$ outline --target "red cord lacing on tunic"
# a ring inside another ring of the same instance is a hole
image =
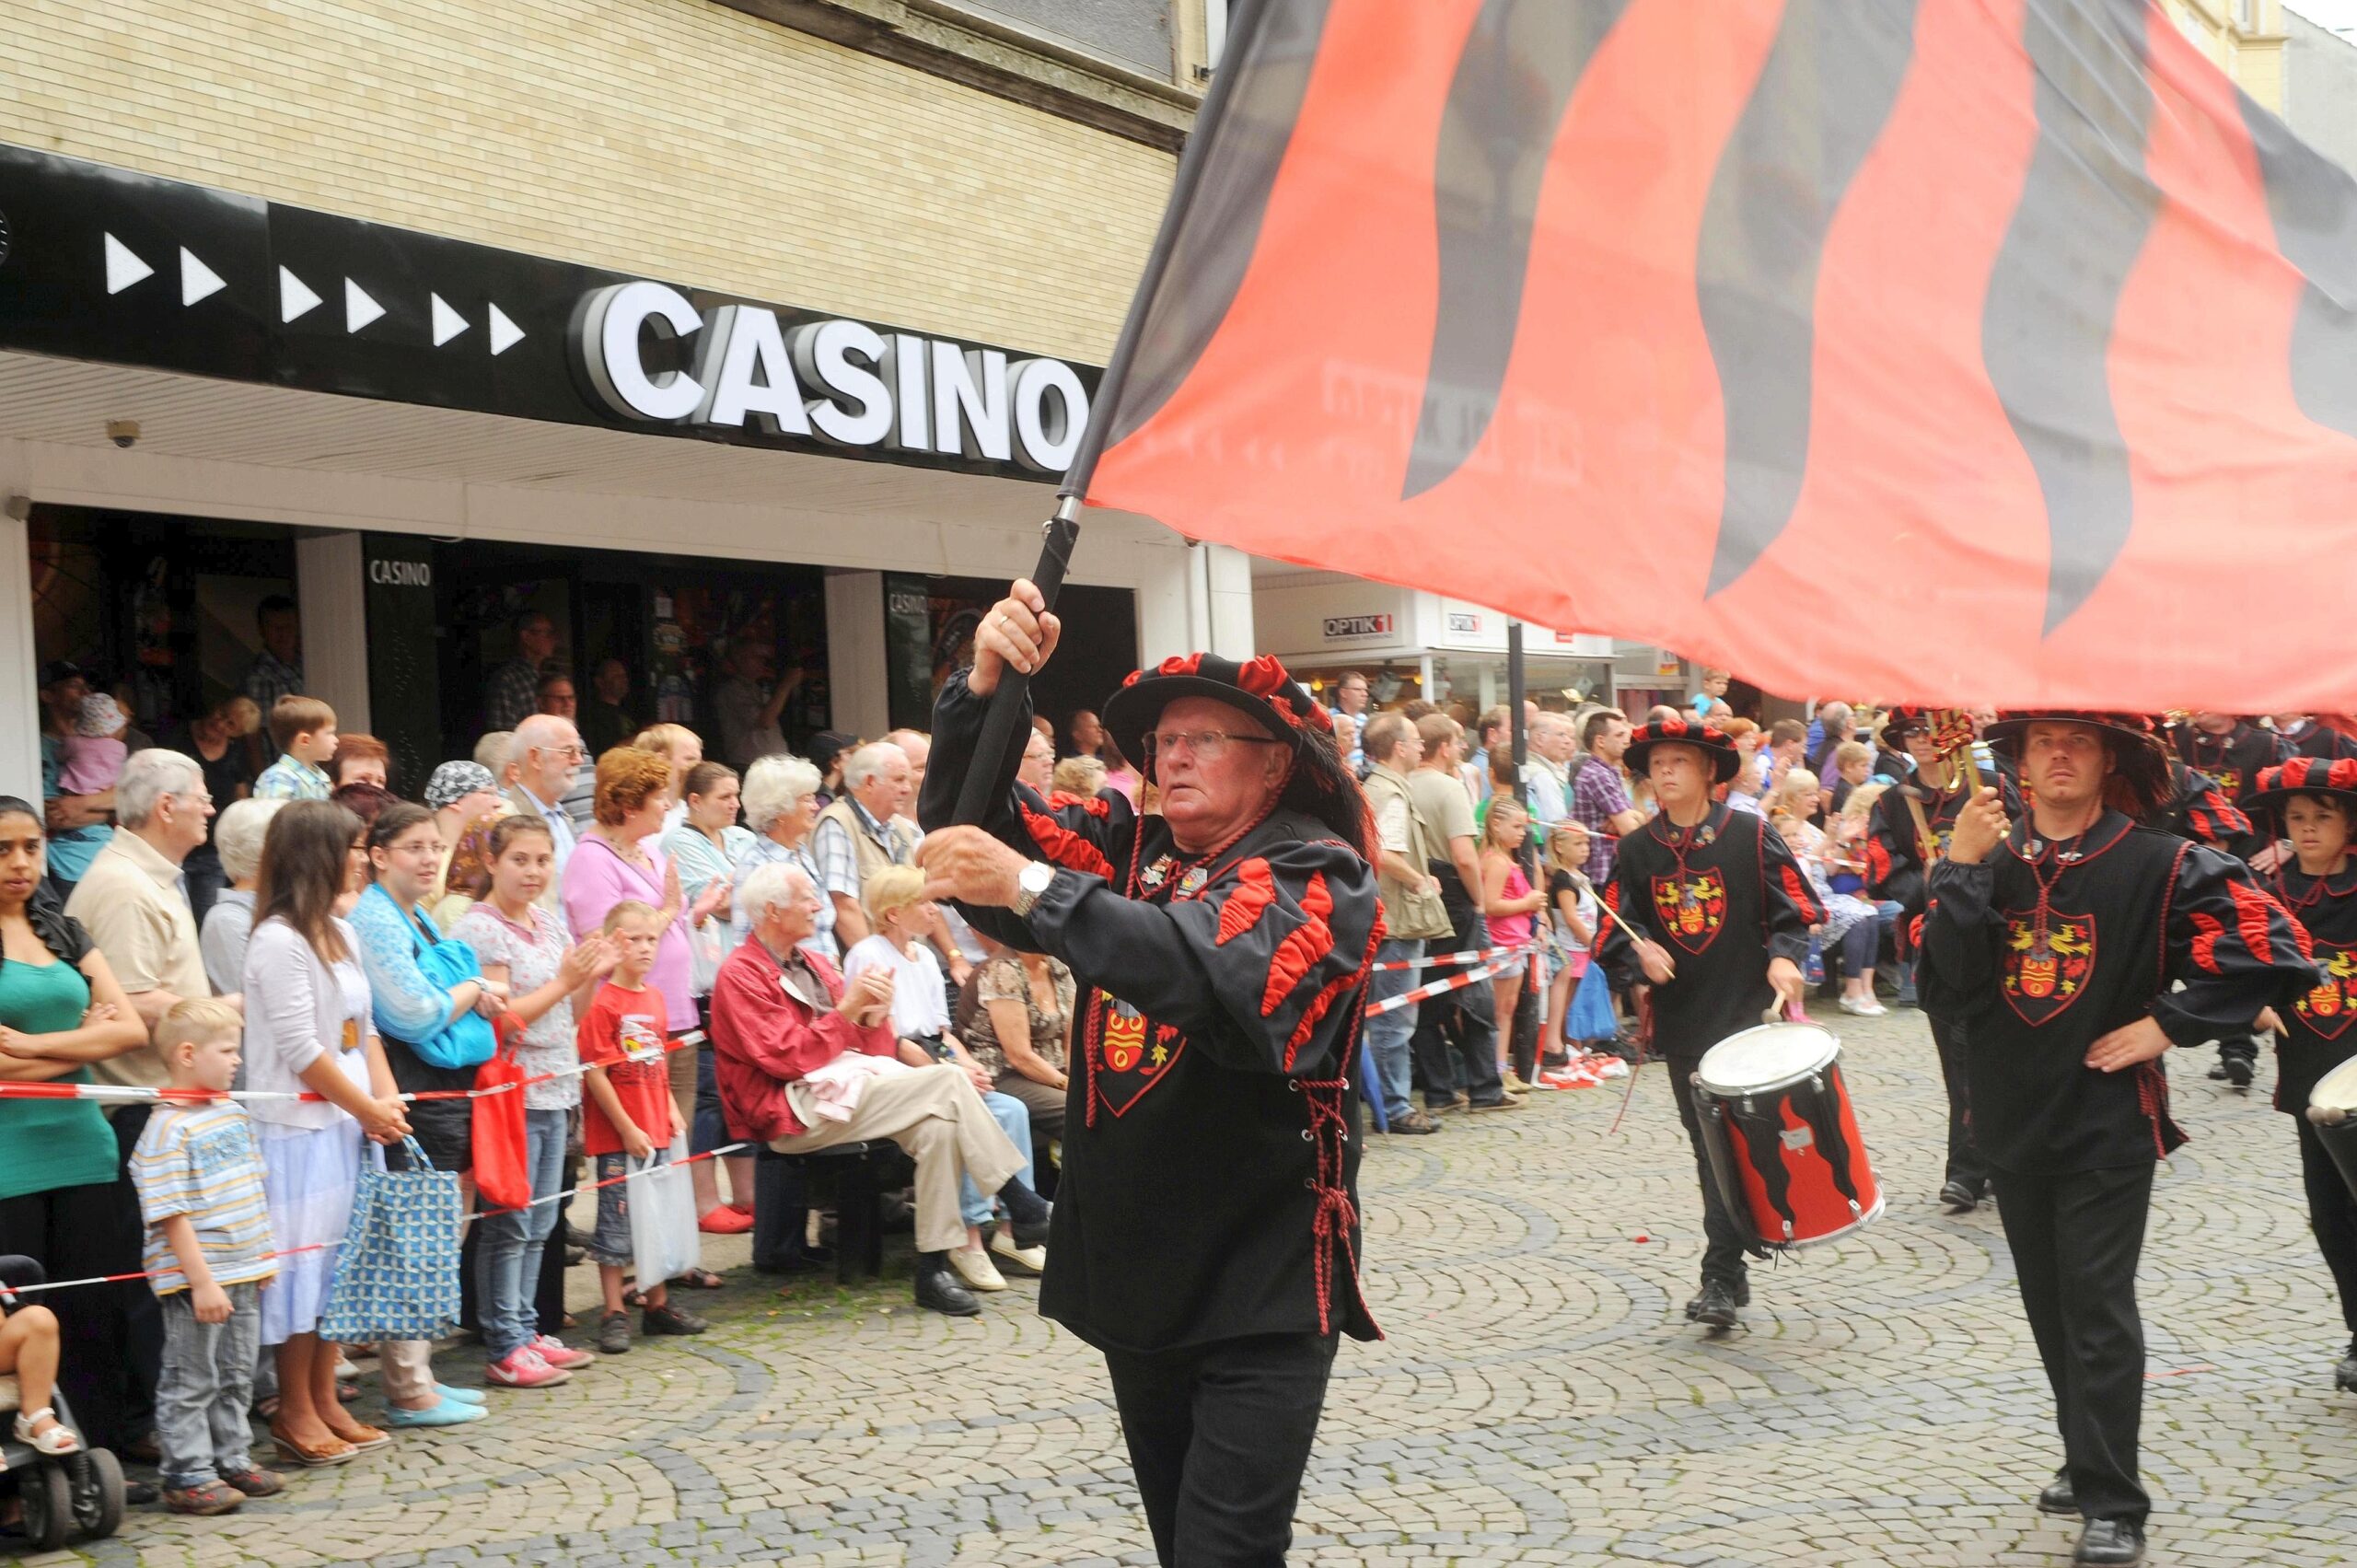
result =
[[[1350,1127],[1344,1103],[1350,1064],[1357,1060],[1357,1045],[1362,1036],[1369,989],[1363,980],[1352,1016],[1337,1049],[1343,1074],[1331,1080],[1295,1080],[1308,1109],[1308,1126],[1303,1136],[1313,1144],[1317,1168],[1308,1182],[1317,1201],[1313,1219],[1315,1286],[1321,1335],[1333,1333],[1333,1260],[1335,1240],[1340,1239],[1347,1260],[1351,1287],[1360,1313],[1373,1322],[1358,1283],[1359,1267],[1355,1246],[1358,1217],[1347,1187],[1346,1156]],[[1362,970],[1373,962],[1382,929],[1379,921],[1363,958]]]

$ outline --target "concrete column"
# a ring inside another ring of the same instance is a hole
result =
[[[1209,633],[1202,646],[1219,656],[1242,661],[1257,654],[1253,609],[1251,558],[1241,551],[1223,545],[1206,544],[1194,547],[1194,552],[1202,557]]]
[[[38,670],[34,635],[29,528],[25,521],[0,510],[0,792],[37,802],[41,796],[40,739],[42,725],[37,692]],[[0,497],[13,498],[23,494],[17,443],[0,441]]]
[[[888,676],[883,576],[877,572],[835,572],[824,577],[831,728],[844,733],[869,738],[882,737],[890,727]]]
[[[318,697],[334,709],[339,730],[365,733],[371,729],[363,539],[356,531],[306,533],[296,540],[297,601],[303,637],[303,673],[308,695]]]

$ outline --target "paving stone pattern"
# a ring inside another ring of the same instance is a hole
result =
[[[1993,1208],[1952,1220],[1935,1207],[1944,1103],[1922,1015],[1840,1022],[1864,1130],[1892,1204],[1864,1235],[1756,1276],[1747,1329],[1715,1341],[1678,1319],[1700,1251],[1698,1195],[1661,1068],[1646,1069],[1621,1132],[1608,1137],[1618,1088],[1545,1096],[1521,1114],[1452,1120],[1439,1136],[1374,1143],[1364,1167],[1371,1300],[1390,1338],[1342,1351],[1297,1523],[1295,1563],[2005,1565],[2066,1562],[2076,1524],[2042,1518],[2030,1503],[2060,1453]],[[391,1452],[294,1479],[285,1496],[215,1522],[143,1513],[88,1559],[175,1568],[374,1562],[379,1568],[614,1568],[643,1562],[924,1565],[1152,1563],[1099,1359],[1033,1313],[1030,1282],[991,1298],[980,1321],[951,1322],[908,1306],[904,1258],[894,1279],[858,1292],[804,1283],[786,1299],[745,1268],[695,1303],[720,1321],[703,1339],[653,1341],[547,1393],[493,1392],[495,1419],[447,1433],[400,1437]],[[2266,1105],[2272,1066],[2247,1098],[2204,1080],[2209,1052],[2176,1053],[2177,1114],[2196,1137],[2163,1173],[2142,1285],[2152,1357],[2144,1445],[2156,1562],[2189,1568],[2357,1563],[2357,1399],[2330,1389],[2340,1318],[2304,1217],[2292,1126]],[[441,1358],[447,1379],[479,1381],[479,1354],[460,1346]]]

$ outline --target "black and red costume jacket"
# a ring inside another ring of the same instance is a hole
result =
[[[2320,719],[2309,718],[2294,731],[2274,731],[2279,761],[2288,761],[2296,757],[2304,756],[2328,761],[2357,758],[2357,740]]]
[[[2192,769],[2180,758],[2172,758],[2173,799],[2164,813],[2150,824],[2174,835],[2231,854],[2236,844],[2247,842],[2257,830],[2250,818],[2243,812],[2217,782]]]
[[[1642,936],[1663,945],[1676,962],[1674,979],[1652,989],[1657,1050],[1675,1063],[1691,1064],[1721,1040],[1759,1024],[1776,996],[1767,979],[1767,965],[1776,956],[1805,964],[1810,927],[1825,918],[1805,876],[1780,834],[1762,818],[1715,803],[1702,823],[1679,830],[1659,816],[1620,838],[1613,877],[1604,890],[1604,901],[1615,918],[1607,921],[1600,955],[1618,978],[1635,983],[1644,980],[1632,938]]]
[[[1097,1347],[1150,1353],[1262,1333],[1379,1334],[1359,1294],[1354,1064],[1368,964],[1382,929],[1374,868],[1314,818],[1280,810],[1207,859],[1178,853],[1161,816],[1138,817],[1101,797],[1055,806],[1014,780],[1020,752],[1009,757],[987,830],[1019,852],[1059,867],[1025,920],[1002,908],[960,907],[977,927],[1003,943],[1063,958],[1080,986],[1060,1180],[1040,1310]],[[924,782],[919,819],[930,828],[949,822],[988,703],[969,692],[962,671],[946,683],[935,709],[935,761]]]
[[[2261,1008],[2282,1005],[2317,983],[2303,931],[2239,860],[2108,812],[2073,843],[2038,843],[2026,819],[1982,864],[1943,861],[1932,871],[1919,985],[1927,1007],[1965,1022],[1974,1135],[1982,1153],[2001,1171],[2052,1173],[2122,1167],[2161,1157],[2186,1140],[2168,1114],[2166,1072],[2158,1059],[2109,1074],[2086,1067],[2084,1057],[2096,1040],[2149,1014],[2174,1044],[2189,1045],[2247,1030]]]
[[[2241,722],[2224,735],[2212,735],[2187,721],[2169,731],[2174,750],[2191,769],[2212,780],[2227,800],[2237,804],[2257,786],[2259,772],[2280,761],[2277,738],[2272,733]],[[2242,834],[2232,837],[2222,848],[2247,860],[2270,841],[2247,828]]]
[[[2316,985],[2295,997],[2291,1006],[2276,1008],[2284,1028],[2276,1036],[2279,1073],[2274,1102],[2278,1109],[2295,1115],[2303,1113],[2320,1077],[2357,1053],[2357,864],[2335,876],[2316,878],[2300,870],[2294,858],[2288,859],[2269,880],[2276,896],[2307,932],[2319,978]]]

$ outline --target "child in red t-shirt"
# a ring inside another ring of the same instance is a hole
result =
[[[586,1068],[583,1116],[584,1151],[596,1161],[598,1217],[587,1249],[598,1263],[604,1305],[597,1348],[608,1355],[627,1353],[632,1338],[624,1295],[625,1272],[634,1260],[627,1184],[621,1179],[635,1160],[640,1169],[667,1163],[673,1136],[673,1103],[664,1053],[666,999],[646,982],[658,953],[666,923],[660,912],[642,901],[625,900],[609,911],[601,929],[621,960],[577,1024],[577,1049]],[[707,1321],[668,1303],[665,1281],[640,1281],[643,1331],[650,1335],[702,1333]]]

